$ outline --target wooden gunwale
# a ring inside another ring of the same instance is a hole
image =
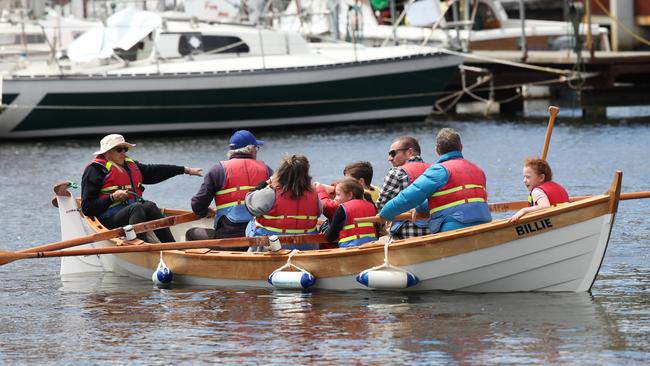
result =
[[[607,193],[564,205],[543,210],[527,215],[517,223],[510,223],[504,219],[468,228],[411,239],[395,241],[390,245],[390,256],[391,264],[402,266],[429,261],[491,247],[513,241],[521,238],[516,231],[516,227],[546,219],[552,220],[553,230],[568,226],[614,212],[616,208],[611,201],[616,199],[615,195]],[[264,280],[274,270],[286,263],[290,251],[284,250],[277,253],[255,253],[224,251],[212,251],[204,254],[173,250],[165,252],[165,262],[177,274],[219,279],[248,280]],[[370,267],[383,263],[384,245],[380,243],[371,243],[358,247],[298,252],[292,259],[292,263],[309,271],[319,278],[331,277],[355,274]],[[113,254],[128,263],[147,268],[156,268],[159,258],[158,253],[141,253]],[[96,230],[107,230],[96,220],[86,218],[87,222]],[[188,212],[181,210],[164,210],[168,214],[176,214]],[[544,231],[527,233],[526,237],[537,235]],[[122,245],[121,239],[113,239],[114,245]],[[481,235],[490,232],[489,236]]]

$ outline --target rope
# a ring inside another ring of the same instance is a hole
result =
[[[431,26],[430,31],[426,36],[422,43],[420,45],[421,47],[425,47],[428,43],[430,38],[432,35],[434,30],[437,29],[445,17],[448,10],[452,7],[456,0],[450,0],[449,4],[448,2],[448,7],[443,11],[442,11],[440,15],[434,24]]]
[[[461,90],[454,92],[447,96],[439,99],[435,102],[433,112],[439,114],[446,114],[451,108],[457,104],[462,96],[467,93],[469,95],[474,98],[478,98],[483,99],[470,92],[471,90],[479,86],[484,83],[490,79],[492,79],[492,75],[489,75],[486,79],[478,78],[476,82],[467,88],[466,85],[465,70],[461,67]],[[440,106],[449,99],[453,99],[453,101],[444,108]]]
[[[533,70],[538,71],[563,75],[570,75],[575,72],[572,70],[560,69],[555,68],[532,65],[524,63],[506,60],[485,56],[481,56],[469,53],[460,52],[454,51],[448,49],[440,48],[439,50],[440,52],[472,59],[483,61],[488,61],[494,63]]]
[[[286,268],[293,268],[301,272],[305,272],[310,273],[304,269],[293,264],[291,262],[292,257],[296,254],[299,253],[299,249],[294,249],[289,253],[288,258],[286,264],[278,268],[272,272],[269,276],[270,277],[277,272],[279,272]]]
[[[397,42],[396,32],[397,28],[404,18],[405,17],[408,10],[412,5],[415,1],[416,0],[409,0],[409,1],[404,7],[404,8],[394,24],[392,24],[392,31],[382,42],[381,47],[385,47],[389,41],[389,40],[393,39]]]
[[[463,84],[463,89],[453,92],[446,96],[438,99],[435,104],[432,112],[435,114],[445,114],[459,101],[466,91],[474,91],[478,92],[485,91],[489,91],[492,96],[495,90],[503,90],[521,88],[526,85],[535,86],[549,85],[554,84],[568,82],[578,77],[574,75],[570,77],[562,76],[556,78],[540,81],[528,83],[511,84],[498,86],[492,84],[488,87],[481,88],[477,87],[491,80],[492,76],[490,75],[479,80],[475,83],[466,87]],[[495,103],[502,104],[508,103],[522,97],[522,92],[520,91],[513,96],[499,100],[495,100],[491,97],[487,100],[476,95],[472,92],[467,94],[477,100],[491,104]],[[592,73],[579,76],[586,79],[597,75],[597,73]],[[454,99],[447,107],[440,106],[449,99]],[[486,114],[489,109],[489,104],[486,108]]]
[[[633,37],[638,41],[646,45],[650,46],[650,41],[640,36],[631,30],[616,17],[612,15],[608,9],[602,4],[600,0],[595,0],[596,5],[610,18],[616,22],[624,31]]]
[[[586,71],[586,66],[582,57],[582,40],[580,32],[580,24],[582,16],[579,8],[573,2],[570,6],[570,21],[573,31],[574,47],[573,49],[576,55],[576,61],[572,69],[578,77],[574,80],[570,80],[566,83],[569,87],[575,90],[581,90],[586,81],[581,75]]]

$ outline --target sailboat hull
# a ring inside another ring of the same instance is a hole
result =
[[[461,60],[457,57],[434,53],[394,58],[311,66],[267,69],[263,68],[231,71],[169,73],[157,74],[153,65],[147,73],[129,74],[87,75],[11,77],[4,81],[3,100],[7,107],[0,112],[0,137],[11,138],[110,133],[115,131],[134,132],[194,130],[351,122],[392,118],[423,118],[430,112],[434,102],[443,91]]]

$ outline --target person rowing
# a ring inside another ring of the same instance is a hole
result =
[[[381,209],[379,216],[386,220],[392,220],[396,215],[414,208],[419,212],[429,214],[428,227],[432,233],[452,230],[490,222],[492,217],[487,202],[486,179],[484,172],[477,166],[464,158],[462,152],[462,145],[459,133],[451,128],[442,128],[436,138],[436,152],[440,156],[436,163],[429,167],[422,175],[390,201]]]
[[[376,201],[376,208],[381,211],[389,201],[393,199],[416,180],[430,165],[423,160],[421,156],[421,149],[418,141],[414,137],[408,136],[402,136],[394,139],[389,149],[388,156],[388,160],[393,166],[386,175],[377,200]],[[404,239],[425,235],[429,233],[429,231],[426,221],[418,220],[414,222],[406,221],[393,221],[390,227],[390,232],[395,238]]]
[[[137,145],[126,142],[123,136],[119,134],[110,134],[101,139],[99,149],[93,153],[96,157],[86,166],[82,176],[81,193],[82,198],[81,208],[84,215],[96,217],[106,227],[110,229],[123,226],[162,218],[163,216],[156,204],[143,198],[144,184],[155,184],[166,180],[177,175],[186,174],[194,176],[202,176],[202,169],[175,165],[153,164],[143,164],[129,157],[126,152]],[[168,228],[153,231],[160,242],[171,242],[176,241]],[[146,233],[137,234],[141,240],[146,241]]]
[[[196,194],[192,197],[191,205],[193,212],[202,217],[210,214],[214,215],[214,228],[190,228],[186,233],[187,240],[200,240],[239,237],[244,237],[246,228],[252,217],[245,205],[244,200],[247,193],[251,191],[261,182],[268,180],[273,172],[271,168],[261,160],[257,160],[257,154],[264,141],[258,139],[250,132],[246,130],[239,130],[232,135],[229,142],[228,160],[221,161],[214,165],[207,173],[201,186]],[[216,205],[216,212],[209,207],[213,199]],[[243,247],[238,250],[245,250],[249,247]],[[229,248],[229,250],[237,250],[237,248]]]

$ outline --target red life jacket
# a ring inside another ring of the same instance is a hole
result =
[[[484,172],[478,167],[472,163],[462,158],[458,158],[445,161],[440,164],[447,170],[449,177],[449,181],[428,199],[428,206],[430,214],[459,205],[470,202],[487,202],[487,191],[485,190],[486,180]]]
[[[344,208],[346,213],[346,220],[342,229],[339,233],[339,243],[344,243],[349,241],[367,237],[377,238],[376,234],[375,225],[372,223],[354,223],[354,218],[373,216],[377,213],[376,207],[371,203],[363,199],[354,199],[341,204]]]
[[[239,159],[237,158],[221,162],[225,171],[225,180],[222,189],[217,191],[214,198],[217,210],[244,204],[245,197],[248,192],[253,190],[258,183],[269,179],[268,170],[264,162],[253,159]]]
[[[415,161],[413,162],[408,162],[401,166],[402,170],[403,168],[407,174],[409,180],[409,184],[411,184],[429,168],[430,164],[423,162],[419,162]]]
[[[142,175],[135,161],[128,157],[125,158],[125,165],[128,166],[130,173],[123,169],[113,166],[113,163],[107,161],[103,155],[98,155],[92,162],[100,165],[105,168],[108,172],[100,189],[100,197],[106,197],[118,190],[126,190],[130,192],[127,203],[132,203],[137,201],[137,199],[142,197],[143,192],[142,179]],[[117,201],[111,204],[108,208],[119,205],[124,203]]]
[[[557,183],[552,181],[548,181],[543,183],[537,187],[545,193],[548,198],[551,205],[557,205],[563,203],[569,202],[569,196],[567,191],[561,185]],[[537,204],[533,201],[532,194],[529,194],[528,200],[531,207]]]
[[[319,200],[317,194],[311,191],[305,191],[300,199],[296,199],[290,198],[290,193],[282,194],[282,189],[278,187],[275,191],[275,204],[268,213],[260,217],[255,218],[256,227],[263,228],[272,232],[291,234],[302,234],[315,231],[317,227],[317,220],[320,215]]]

